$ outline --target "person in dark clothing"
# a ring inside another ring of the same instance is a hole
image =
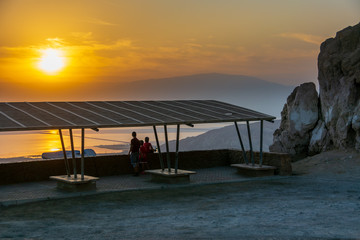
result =
[[[130,147],[128,155],[130,156],[131,165],[133,166],[134,172],[134,176],[138,176],[139,174],[139,157],[140,141],[138,140],[136,136],[136,132],[132,132],[132,138],[130,143]]]

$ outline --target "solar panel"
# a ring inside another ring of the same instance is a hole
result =
[[[218,101],[212,100],[174,100],[170,101],[99,101],[77,102],[0,102],[0,131],[16,131],[37,130],[60,129],[101,128],[131,127],[161,125],[191,124],[208,123],[250,121],[266,120],[271,122],[275,117],[249,109]]]

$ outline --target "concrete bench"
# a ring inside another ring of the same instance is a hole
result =
[[[253,164],[255,165],[249,164],[233,164],[230,166],[237,168],[238,175],[239,174],[247,176],[254,177],[270,176],[274,175],[274,170],[275,172],[276,167],[263,165],[261,166],[258,164]]]
[[[50,176],[50,179],[58,181],[57,182],[57,188],[63,190],[74,192],[79,191],[84,191],[95,190],[96,188],[96,181],[100,178],[85,175],[83,180],[81,179],[81,175],[78,175],[75,179],[73,174],[69,177],[66,175],[62,175],[60,176]]]
[[[164,172],[162,169],[148,170],[144,171],[151,174],[151,181],[165,183],[186,183],[190,182],[190,175],[195,174],[197,173],[194,171],[182,170],[178,169],[176,174],[174,169],[172,167],[170,173],[168,169],[164,169]]]

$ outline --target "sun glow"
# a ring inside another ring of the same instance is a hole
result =
[[[59,71],[63,69],[65,65],[65,58],[62,50],[57,49],[50,48],[43,50],[39,50],[43,53],[38,64],[38,66],[40,69],[48,74],[55,74]]]
[[[51,148],[50,151],[52,152],[59,151],[61,149],[59,148]]]

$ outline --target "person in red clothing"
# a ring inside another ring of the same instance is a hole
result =
[[[148,159],[147,157],[148,153],[153,153],[154,151],[153,147],[152,146],[150,142],[149,144],[149,137],[145,137],[145,144],[141,139],[140,142],[140,161],[142,168],[142,173],[144,173],[145,167],[148,169],[149,169],[149,164]]]
[[[145,143],[143,144],[145,148],[146,153],[153,153],[154,151],[154,150],[151,143],[149,143],[149,137],[145,137]]]

